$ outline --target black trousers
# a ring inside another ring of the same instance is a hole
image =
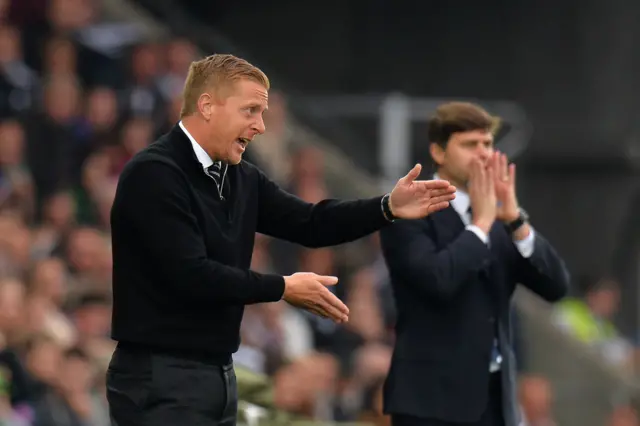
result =
[[[190,356],[185,356],[119,345],[112,357],[107,374],[107,394],[112,426],[235,426],[237,414],[237,383],[231,360],[221,363]]]
[[[477,422],[467,423],[455,423],[432,419],[426,419],[404,415],[391,415],[391,420],[392,426],[505,426],[503,411],[501,375],[501,373],[492,373],[490,378],[488,399],[487,406],[481,417]]]

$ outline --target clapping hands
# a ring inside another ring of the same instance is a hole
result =
[[[472,223],[487,233],[496,219],[506,222],[516,220],[519,215],[519,208],[515,190],[516,169],[514,164],[509,165],[506,155],[496,151],[486,162],[476,159],[472,162],[469,183],[469,193],[472,211]]]

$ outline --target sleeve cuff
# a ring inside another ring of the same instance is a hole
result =
[[[487,234],[478,227],[474,225],[468,225],[467,224],[466,229],[474,233],[484,244],[488,244],[489,240]]]
[[[530,225],[530,231],[527,237],[522,240],[514,241],[516,247],[520,253],[524,258],[528,258],[532,256],[534,250],[535,244],[535,234],[534,230]]]
[[[263,297],[261,298],[263,302],[276,302],[282,300],[284,295],[285,285],[284,277],[279,275],[267,274],[263,276]]]

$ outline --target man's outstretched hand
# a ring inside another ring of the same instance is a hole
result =
[[[329,290],[327,286],[335,285],[338,281],[337,277],[329,276],[323,276],[312,273],[296,273],[292,275],[284,277],[285,283],[285,288],[283,299],[292,305],[306,310],[322,317],[331,319],[338,323],[348,322],[349,310],[346,305]]]
[[[416,219],[425,217],[430,214],[448,207],[450,201],[454,199],[456,188],[447,181],[443,180],[430,180],[424,181],[416,180],[421,171],[421,165],[417,164],[407,175],[399,180],[390,195],[390,207],[394,216],[404,219]]]

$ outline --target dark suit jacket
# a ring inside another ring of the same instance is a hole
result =
[[[510,329],[510,300],[517,283],[522,283],[548,301],[558,300],[566,294],[568,287],[568,274],[563,262],[548,242],[536,231],[534,253],[528,260],[521,256],[504,226],[497,221],[489,233],[490,246],[485,245],[473,232],[467,230],[457,212],[451,207],[421,220],[400,221],[381,231],[382,248],[390,272],[398,313],[396,328],[396,342],[391,366],[384,390],[384,409],[386,413],[407,415],[451,422],[478,421],[487,403],[490,359],[494,336],[498,334],[503,359],[502,370],[506,426],[515,425],[518,417],[515,396],[515,366]]]

